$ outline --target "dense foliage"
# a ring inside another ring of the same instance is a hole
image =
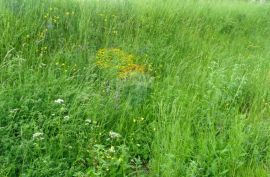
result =
[[[232,177],[267,177],[270,173],[270,61],[270,35],[269,6],[237,1],[218,1],[127,0],[0,0],[0,169],[0,176],[49,176],[118,176],[213,177],[225,176]]]

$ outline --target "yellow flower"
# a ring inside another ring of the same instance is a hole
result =
[[[144,74],[145,72],[145,67],[141,65],[135,64],[131,64],[129,65],[124,67],[119,71],[118,76],[120,78],[127,78],[131,73],[135,73]]]
[[[136,73],[144,74],[145,72],[145,68],[143,65],[135,64],[134,61],[136,57],[135,56],[124,51],[118,48],[103,48],[97,51],[96,58],[97,59],[96,64],[99,67],[97,68],[109,70],[116,72],[115,76],[120,78],[123,79],[129,77],[130,74],[135,72]]]
[[[131,63],[132,65],[134,56],[131,55],[117,48],[106,49],[104,48],[105,49],[100,49],[97,53],[96,57],[98,61],[97,60],[97,65],[101,67],[102,69],[104,66],[108,67],[112,67],[125,66]]]

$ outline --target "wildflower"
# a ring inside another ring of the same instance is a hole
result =
[[[97,66],[102,69],[103,68],[119,68],[119,67],[128,65],[133,63],[134,56],[127,53],[117,48],[105,49],[106,48],[102,49],[101,49],[98,51],[96,56],[98,60],[97,62]]]
[[[145,72],[145,70],[143,66],[141,65],[135,64],[131,64],[126,66],[125,66],[121,68],[118,74],[118,77],[121,78],[126,78],[132,73],[137,73],[144,74]]]
[[[111,146],[108,151],[111,153],[115,153],[115,149],[114,146]]]
[[[142,65],[136,64],[134,63],[135,57],[134,55],[125,52],[120,49],[116,48],[112,48],[108,49],[104,48],[98,51],[96,55],[97,61],[96,63],[99,68],[109,70],[114,72],[114,76],[118,77],[119,78],[124,79],[130,76],[131,73],[137,73],[144,74],[145,72],[145,67]]]
[[[88,125],[92,123],[91,119],[86,119],[85,122],[86,125]]]
[[[41,132],[38,132],[34,133],[32,137],[34,138],[32,139],[43,139],[43,137],[41,136],[45,135]]]
[[[64,103],[64,100],[62,99],[58,99],[54,101],[55,103],[60,104]]]
[[[68,121],[70,118],[70,116],[66,115],[68,116],[64,116],[64,121]]]
[[[11,113],[15,113],[19,111],[19,110],[20,109],[16,108],[9,111]]]
[[[109,135],[112,139],[116,139],[121,137],[122,136],[118,133],[111,131],[110,130]]]
[[[44,67],[47,65],[45,63],[41,63],[41,66]]]

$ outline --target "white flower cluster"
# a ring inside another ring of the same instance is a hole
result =
[[[60,104],[64,103],[64,100],[59,98],[60,99],[55,100],[54,102],[58,104]]]
[[[120,138],[122,136],[120,134],[112,131],[110,131],[109,134],[110,138],[115,139]]]
[[[40,139],[40,140],[44,139],[43,135],[45,135],[41,132],[37,132],[33,134],[32,138],[35,140],[36,139]]]

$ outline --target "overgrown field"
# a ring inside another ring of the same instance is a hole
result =
[[[237,1],[131,0],[0,0],[0,176],[46,177],[59,176],[96,177],[94,176],[111,177],[144,177],[270,177],[270,6]]]

